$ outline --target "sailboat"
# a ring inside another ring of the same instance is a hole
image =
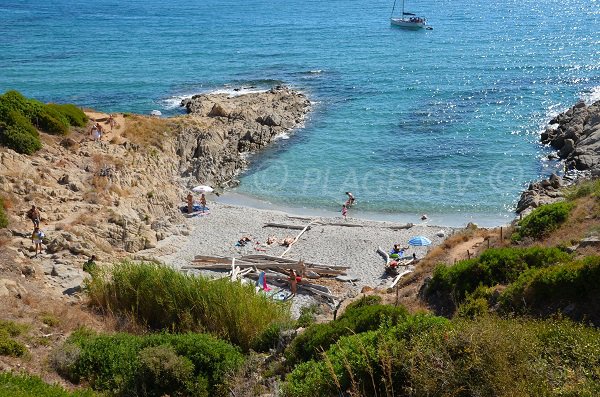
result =
[[[409,29],[432,29],[427,23],[426,19],[415,14],[409,12],[405,12],[404,4],[404,0],[401,0],[402,4],[402,14],[398,17],[394,17],[394,12],[396,4],[396,0],[395,0],[391,15],[390,20],[391,25]]]

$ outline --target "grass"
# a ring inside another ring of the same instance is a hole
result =
[[[254,286],[231,282],[227,279],[215,280],[185,275],[168,266],[156,264],[123,262],[108,269],[99,269],[88,283],[86,289],[92,305],[113,313],[129,316],[139,323],[153,330],[208,332],[239,346],[246,352],[271,324],[290,322],[289,305],[273,301],[261,294],[255,293]]]
[[[29,326],[23,324],[19,324],[11,321],[0,320],[0,356],[22,357],[28,354],[28,348],[21,342],[15,339],[15,337],[21,336],[29,331]]]
[[[396,325],[341,338],[318,359],[298,365],[287,378],[283,387],[284,395],[290,397],[345,394],[356,396],[578,396],[595,396],[600,390],[600,330],[561,320],[541,321],[517,319],[503,319],[493,316],[480,317],[476,320],[458,319],[447,321],[441,318],[420,315],[407,317]]]
[[[154,147],[162,150],[166,139],[174,134],[175,125],[176,125],[175,121],[166,119],[145,117],[136,115],[131,115],[127,117],[127,128],[123,131],[123,136],[130,141],[136,144],[146,147]]]
[[[506,311],[515,311],[519,313],[528,312],[552,312],[570,305],[574,305],[575,316],[579,319],[587,319],[600,325],[600,319],[598,315],[598,297],[600,297],[600,256],[590,256],[585,258],[546,268],[532,269],[524,273],[501,294],[500,301],[502,308]]]
[[[70,392],[57,385],[50,385],[42,381],[39,377],[21,373],[2,372],[0,375],[0,396],[13,397],[92,397],[101,395],[88,390],[79,390]]]

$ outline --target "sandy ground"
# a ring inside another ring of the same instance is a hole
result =
[[[335,225],[315,225],[301,236],[285,256],[287,258],[350,267],[348,273],[356,276],[359,280],[354,283],[341,283],[343,288],[337,288],[337,294],[341,300],[349,296],[356,295],[362,287],[369,286],[373,288],[384,287],[392,281],[384,273],[384,260],[376,251],[379,246],[388,252],[395,242],[405,246],[412,236],[421,235],[428,237],[433,243],[430,247],[411,247],[407,252],[407,256],[415,252],[418,258],[422,257],[433,247],[441,243],[444,238],[439,236],[441,231],[446,237],[453,232],[452,228],[421,225],[415,225],[409,229],[395,230],[391,228],[400,224],[385,222],[361,220],[349,218],[345,221],[341,218],[297,217],[278,211],[264,210],[211,202],[209,200],[210,214],[191,218],[188,221],[193,230],[189,236],[174,236],[160,242],[157,248],[139,254],[143,256],[152,256],[178,268],[191,264],[196,254],[232,257],[253,254],[281,255],[287,248],[277,244],[266,246],[265,242],[270,235],[280,241],[286,237],[295,237],[301,231],[267,227],[264,223],[277,223],[306,226],[311,221],[355,225],[360,227],[351,227]],[[236,242],[243,236],[248,236],[253,240],[244,247],[237,247]],[[311,301],[297,295],[293,306],[309,304]],[[323,279],[314,281],[319,284]]]

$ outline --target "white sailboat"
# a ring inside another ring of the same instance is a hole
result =
[[[405,12],[404,4],[404,0],[401,0],[402,6],[402,14],[398,17],[394,17],[394,13],[396,4],[396,0],[395,0],[391,15],[390,20],[391,25],[409,29],[432,29],[427,23],[426,19],[415,14],[409,12]]]

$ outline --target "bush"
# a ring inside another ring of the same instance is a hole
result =
[[[395,307],[387,305],[371,304],[380,300],[369,298],[364,300],[359,300],[355,303],[348,306],[345,311],[337,320],[321,324],[314,324],[293,340],[286,352],[286,357],[290,365],[315,358],[318,354],[327,349],[341,337],[355,333],[375,330],[385,323],[395,324],[407,317],[407,311],[402,307]]]
[[[187,358],[177,355],[171,346],[158,346],[156,347],[148,347],[140,351],[139,356],[140,367],[136,379],[136,387],[140,395],[151,397],[160,397],[166,394],[175,395],[180,395],[209,396],[206,387],[208,386],[206,380],[199,385],[195,385],[193,377],[194,367],[193,363]]]
[[[0,198],[0,228],[5,228],[7,227],[9,223],[7,213],[6,215],[6,210],[4,206],[4,202],[2,198]]]
[[[597,369],[600,362],[600,331],[564,321],[503,320],[493,316],[487,316],[476,320],[456,319],[451,321],[429,316],[408,316],[406,320],[420,326],[405,326],[402,321],[397,325],[341,338],[325,352],[320,360],[314,360],[298,365],[287,378],[283,388],[286,397],[320,396],[344,394],[365,396],[400,395],[427,396],[534,396],[597,395],[600,385]],[[399,329],[409,329],[408,333]]]
[[[16,374],[8,372],[0,372],[0,395],[4,396],[17,397],[92,397],[98,394],[88,390],[80,390],[72,392],[68,392],[58,385],[50,385],[42,381],[39,377],[26,374]]]
[[[597,316],[595,305],[600,295],[600,256],[591,256],[580,260],[541,269],[532,269],[525,273],[504,291],[500,297],[500,303],[503,310],[523,312],[527,309],[551,311],[560,309],[570,304],[577,304],[577,317]]]
[[[293,328],[293,323],[273,323],[267,328],[254,340],[252,345],[252,349],[257,352],[268,352],[269,350],[278,348],[282,339],[282,332]]]
[[[84,112],[76,106],[72,104],[47,104],[48,108],[52,109],[57,112],[63,115],[71,126],[81,127],[85,127],[87,123],[88,119]]]
[[[471,293],[481,285],[489,287],[499,284],[505,285],[514,281],[529,268],[538,268],[545,267],[570,260],[570,256],[566,253],[557,248],[545,248],[539,247],[523,248],[511,247],[509,248],[494,248],[486,250],[480,257],[459,262],[454,266],[438,265],[435,269],[427,290],[429,296],[439,293],[453,296],[456,302],[462,302],[467,293]]]
[[[87,118],[83,112],[74,105],[70,104],[59,105],[55,104],[46,105],[33,99],[28,99],[16,91],[9,91],[0,96],[0,144],[23,154],[31,154],[38,150],[42,147],[39,135],[34,125],[41,130],[51,134],[64,135],[68,133],[70,125],[82,127],[86,125]]]
[[[32,154],[43,147],[38,135],[32,135],[17,126],[9,126],[0,132],[0,144],[22,154]]]
[[[238,350],[226,342],[217,339],[206,334],[153,334],[138,336],[129,334],[95,335],[85,331],[80,331],[73,334],[60,350],[75,352],[68,355],[55,353],[53,362],[57,362],[56,357],[61,355],[70,359],[62,362],[61,369],[68,379],[76,383],[84,380],[88,381],[93,389],[125,396],[147,395],[160,396],[169,387],[174,387],[167,392],[172,395],[219,395],[223,394],[223,387],[229,374],[237,370],[243,363],[243,356]]]
[[[0,356],[4,356],[21,357],[27,354],[28,350],[24,344],[11,338],[9,334],[5,330],[0,330]]]
[[[563,202],[552,203],[537,208],[519,222],[520,229],[512,235],[511,240],[516,241],[520,240],[526,237],[531,237],[539,239],[558,228],[567,219],[570,212],[573,207],[573,203]]]
[[[289,304],[273,301],[266,296],[255,292],[254,286],[231,282],[226,279],[214,280],[186,275],[168,266],[153,264],[137,264],[124,262],[107,269],[102,269],[95,273],[93,278],[88,280],[86,289],[93,305],[114,312],[132,316],[140,323],[154,330],[191,331],[209,332],[240,346],[246,352],[258,337],[272,324],[290,322]]]

